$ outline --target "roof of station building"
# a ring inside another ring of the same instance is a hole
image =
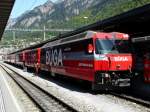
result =
[[[7,22],[9,18],[10,14],[12,10],[12,8],[14,4],[15,0],[0,0],[0,40],[1,40],[3,33],[7,24]]]

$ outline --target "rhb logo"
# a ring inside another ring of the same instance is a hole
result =
[[[117,61],[128,61],[128,58],[127,57],[123,57],[117,56],[119,57],[114,57],[114,60]]]

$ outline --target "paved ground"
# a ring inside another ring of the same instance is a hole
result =
[[[22,112],[22,111],[19,106],[12,92],[11,91],[10,87],[9,87],[7,82],[4,76],[6,74],[2,72],[0,67],[0,112]]]

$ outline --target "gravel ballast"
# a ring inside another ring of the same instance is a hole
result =
[[[79,111],[84,112],[150,112],[150,109],[135,103],[110,95],[104,94],[100,94],[94,95],[89,92],[83,92],[77,91],[63,87],[55,83],[48,81],[37,76],[34,76],[33,73],[22,72],[24,71],[7,64],[4,65],[6,65],[14,69],[14,70],[28,79],[46,90],[56,97],[60,99],[66,103],[72,106]]]
[[[16,83],[11,77],[6,74],[6,72],[1,69],[0,70],[2,70],[2,72],[4,77],[7,81],[7,82],[10,87],[13,94],[17,100],[17,102],[21,108],[21,111],[24,112],[40,112],[40,110],[38,108],[32,101],[24,92]]]

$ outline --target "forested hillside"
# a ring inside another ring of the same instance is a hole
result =
[[[55,3],[54,3],[50,0],[49,0],[44,4],[39,6],[30,11],[25,12],[24,14],[17,18],[10,20],[7,27],[10,28],[27,28],[25,29],[31,28],[35,29],[36,28],[43,29],[44,24],[45,25],[47,29],[62,28],[68,28],[75,29],[91,23],[111,17],[127,11],[140,6],[150,3],[150,0],[63,0],[59,2]],[[2,44],[8,44],[12,43],[16,44],[20,44],[20,40],[23,43],[29,43],[29,41],[34,42],[38,41],[43,41],[43,32],[16,32],[15,35],[15,40],[13,40],[12,32],[8,31],[4,33],[4,39]],[[46,32],[46,37],[47,39],[59,34],[59,32]]]

